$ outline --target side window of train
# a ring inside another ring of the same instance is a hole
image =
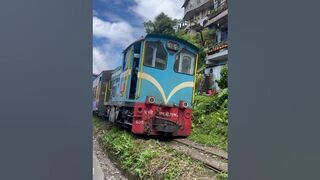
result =
[[[183,50],[179,52],[176,56],[174,67],[174,71],[180,73],[192,75],[194,74],[195,59],[195,55],[188,51],[184,49]]]
[[[124,54],[123,59],[123,67],[122,65],[123,70],[126,70],[127,68],[127,58],[129,53],[128,52],[127,50]]]
[[[162,43],[158,41],[159,42],[146,42],[145,55],[144,65],[147,66],[155,68],[164,70],[166,68],[167,64],[167,53]]]
[[[131,58],[130,53],[132,53],[131,48],[127,50],[124,55],[123,64],[123,70],[127,70],[128,68],[129,58]]]

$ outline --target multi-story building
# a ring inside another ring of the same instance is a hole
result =
[[[176,32],[180,29],[183,29],[187,27],[187,22],[183,20],[177,20],[176,24],[173,28]]]
[[[220,79],[220,71],[223,65],[227,64],[228,54],[228,11],[227,0],[185,0],[185,1],[182,7],[184,8],[184,16],[183,20],[187,22],[186,30],[192,35],[197,33],[206,28],[213,29],[215,32],[211,39],[212,45],[206,49],[207,56],[206,56],[204,69],[207,81],[208,89],[219,91],[219,87],[215,81]]]

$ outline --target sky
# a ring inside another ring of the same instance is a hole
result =
[[[113,69],[121,65],[122,57],[122,51],[130,44],[134,41],[145,35],[145,31],[143,25],[143,21],[153,20],[159,14],[163,12],[172,18],[178,19],[182,19],[184,10],[181,7],[184,1],[185,0],[93,0],[93,73],[98,74],[102,71]]]

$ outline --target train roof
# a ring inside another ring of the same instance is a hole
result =
[[[113,73],[121,69],[122,67],[123,66],[120,66],[116,67],[116,68],[112,70],[112,74]]]
[[[102,74],[110,73],[114,70],[104,70],[100,72],[97,76],[101,75]]]
[[[156,38],[167,39],[174,40],[178,42],[183,43],[189,46],[197,51],[199,50],[199,48],[189,42],[185,40],[174,36],[159,34],[147,34],[145,37],[135,41],[128,46],[127,47],[123,52],[127,51],[128,48],[134,44],[142,41],[148,38]]]
[[[107,76],[111,74],[113,70],[106,70],[102,71],[98,74],[93,74],[95,77],[96,80],[98,77],[107,75]]]

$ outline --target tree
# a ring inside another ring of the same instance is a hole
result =
[[[216,80],[216,83],[217,81],[219,87],[222,89],[228,88],[228,66],[226,65],[224,65],[221,70],[220,72],[221,78],[220,76],[220,80]]]
[[[195,34],[197,35],[192,35],[188,34],[185,30],[181,29],[176,32],[175,35],[177,37],[185,40],[191,43],[197,47],[199,48],[199,54],[198,65],[198,69],[202,68],[204,64],[204,62],[206,55],[206,49],[211,47],[213,43],[212,40],[215,33],[215,31],[207,28],[206,28],[201,31],[202,35],[202,39],[200,33]]]
[[[168,35],[174,35],[175,31],[173,27],[176,25],[177,21],[178,20],[172,19],[162,12],[157,16],[156,16],[154,21],[153,22],[151,21],[144,22],[144,26],[147,34],[154,33]]]
[[[144,22],[144,26],[147,34],[154,33],[168,35],[175,36],[181,39],[183,39],[189,42],[199,48],[198,70],[199,69],[203,69],[205,57],[206,57],[206,49],[212,47],[215,31],[211,29],[201,27],[200,30],[202,31],[195,35],[191,35],[187,33],[184,29],[179,29],[176,33],[173,27],[176,25],[177,21],[176,19],[173,19],[168,16],[162,12],[160,14],[156,16],[154,21],[150,21]]]
[[[175,36],[181,39],[183,39],[189,42],[190,43],[191,43],[199,48],[201,48],[201,42],[199,38],[199,36],[195,35],[190,35],[183,29],[179,29],[175,34]]]

